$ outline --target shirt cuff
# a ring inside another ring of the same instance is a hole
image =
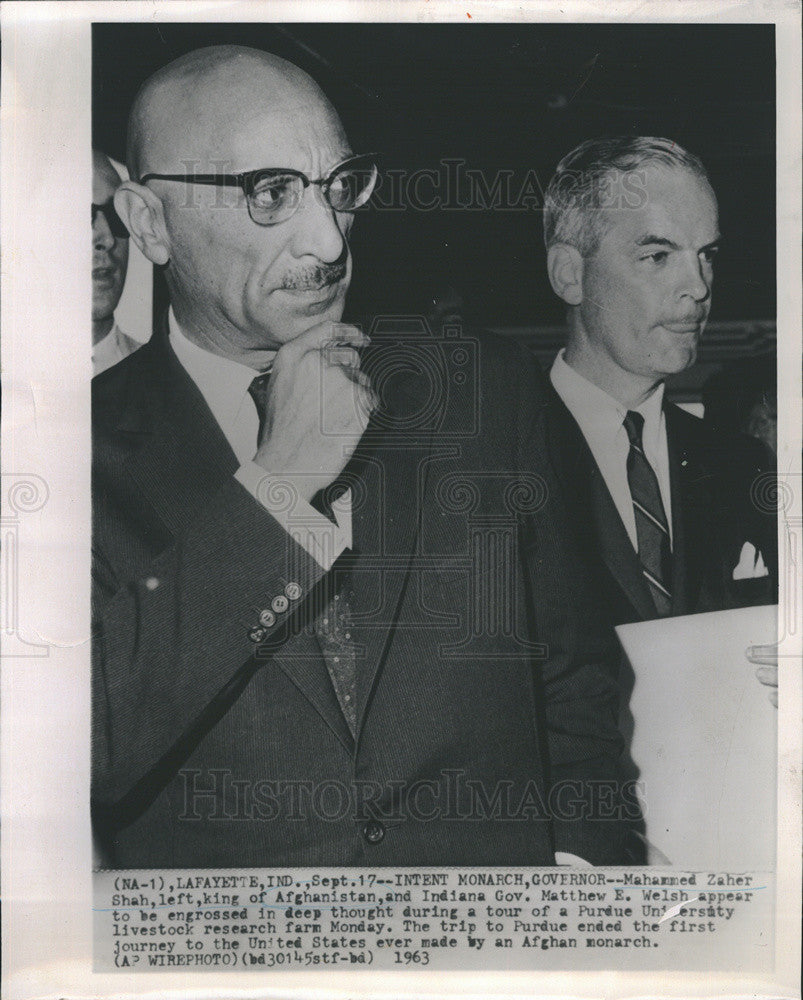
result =
[[[235,474],[235,478],[310,556],[327,572],[347,546],[347,539],[343,531],[301,497],[296,487],[292,476],[271,475],[255,462],[244,462]]]

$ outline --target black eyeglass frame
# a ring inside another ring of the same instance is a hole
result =
[[[130,234],[125,224],[117,213],[113,203],[113,197],[102,204],[92,203],[92,225],[94,226],[98,213],[103,216],[112,235],[116,239],[129,238]]]
[[[141,178],[139,183],[144,184],[151,180],[183,181],[187,183],[232,187],[240,186],[248,202],[249,212],[253,220],[251,210],[251,197],[258,182],[267,177],[276,176],[290,176],[300,178],[305,191],[308,186],[319,186],[329,205],[335,210],[328,198],[328,189],[344,168],[363,163],[371,166],[378,175],[377,161],[381,154],[377,153],[367,153],[349,157],[334,166],[324,178],[312,179],[302,172],[291,168],[280,168],[276,167],[260,168],[235,174],[174,174],[148,173]]]

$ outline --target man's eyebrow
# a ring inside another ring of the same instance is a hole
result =
[[[679,249],[679,245],[670,239],[652,234],[647,234],[636,241],[635,245],[639,247],[656,245],[665,247],[675,250]],[[701,252],[716,247],[721,243],[722,239],[721,235],[717,235],[714,239],[702,247],[699,252]]]
[[[671,249],[679,249],[678,244],[667,238],[651,234],[647,234],[636,241],[636,246],[658,245],[667,247]]]

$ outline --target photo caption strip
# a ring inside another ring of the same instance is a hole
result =
[[[661,868],[581,869],[274,869],[98,871],[94,876],[94,972],[242,971],[320,969],[549,969],[565,969],[568,955],[573,969],[606,969],[614,955],[620,968],[650,970],[681,965],[687,969],[728,968],[737,949],[748,965],[768,967],[775,878],[768,872],[686,872]]]

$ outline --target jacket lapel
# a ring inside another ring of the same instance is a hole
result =
[[[637,556],[608,488],[579,427],[560,397],[550,383],[549,391],[551,454],[553,465],[563,485],[573,522],[577,525],[583,547],[596,550],[603,563],[640,618],[648,619],[656,617],[656,611]]]
[[[602,475],[592,456],[589,474],[592,487],[593,513],[600,554],[604,562],[614,579],[642,619],[656,618],[656,609],[643,574],[640,562]]]
[[[698,449],[686,433],[676,407],[667,404],[665,411],[670,470],[673,535],[673,615],[690,614],[697,605],[702,579],[701,557],[703,553],[715,550],[717,526],[713,519],[714,504],[710,489],[710,478],[706,472]]]
[[[374,690],[390,648],[414,557],[420,510],[425,484],[426,457],[431,447],[432,430],[412,432],[407,429],[405,414],[420,412],[417,393],[424,387],[406,379],[373,417],[358,449],[353,464],[359,471],[359,497],[355,497],[352,517],[354,552],[350,562],[354,607],[361,610],[354,618],[354,635],[358,650],[357,725],[360,732]]]
[[[165,334],[157,332],[149,343],[137,352],[144,367],[140,378],[132,383],[118,428],[121,432],[147,435],[144,444],[133,454],[129,469],[131,475],[169,530],[176,535],[191,524],[199,507],[234,474],[238,463],[224,435],[214,419],[197,387],[188,376],[170,348]]]
[[[169,345],[165,323],[138,353],[143,376],[131,384],[117,429],[125,433],[146,436],[145,442],[132,456],[129,471],[141,492],[173,535],[177,535],[192,524],[199,510],[217,490],[230,481],[239,464],[227,440],[193,381],[184,370]],[[353,741],[316,642],[305,629],[288,639],[274,660],[317,710],[349,752],[353,749]]]

